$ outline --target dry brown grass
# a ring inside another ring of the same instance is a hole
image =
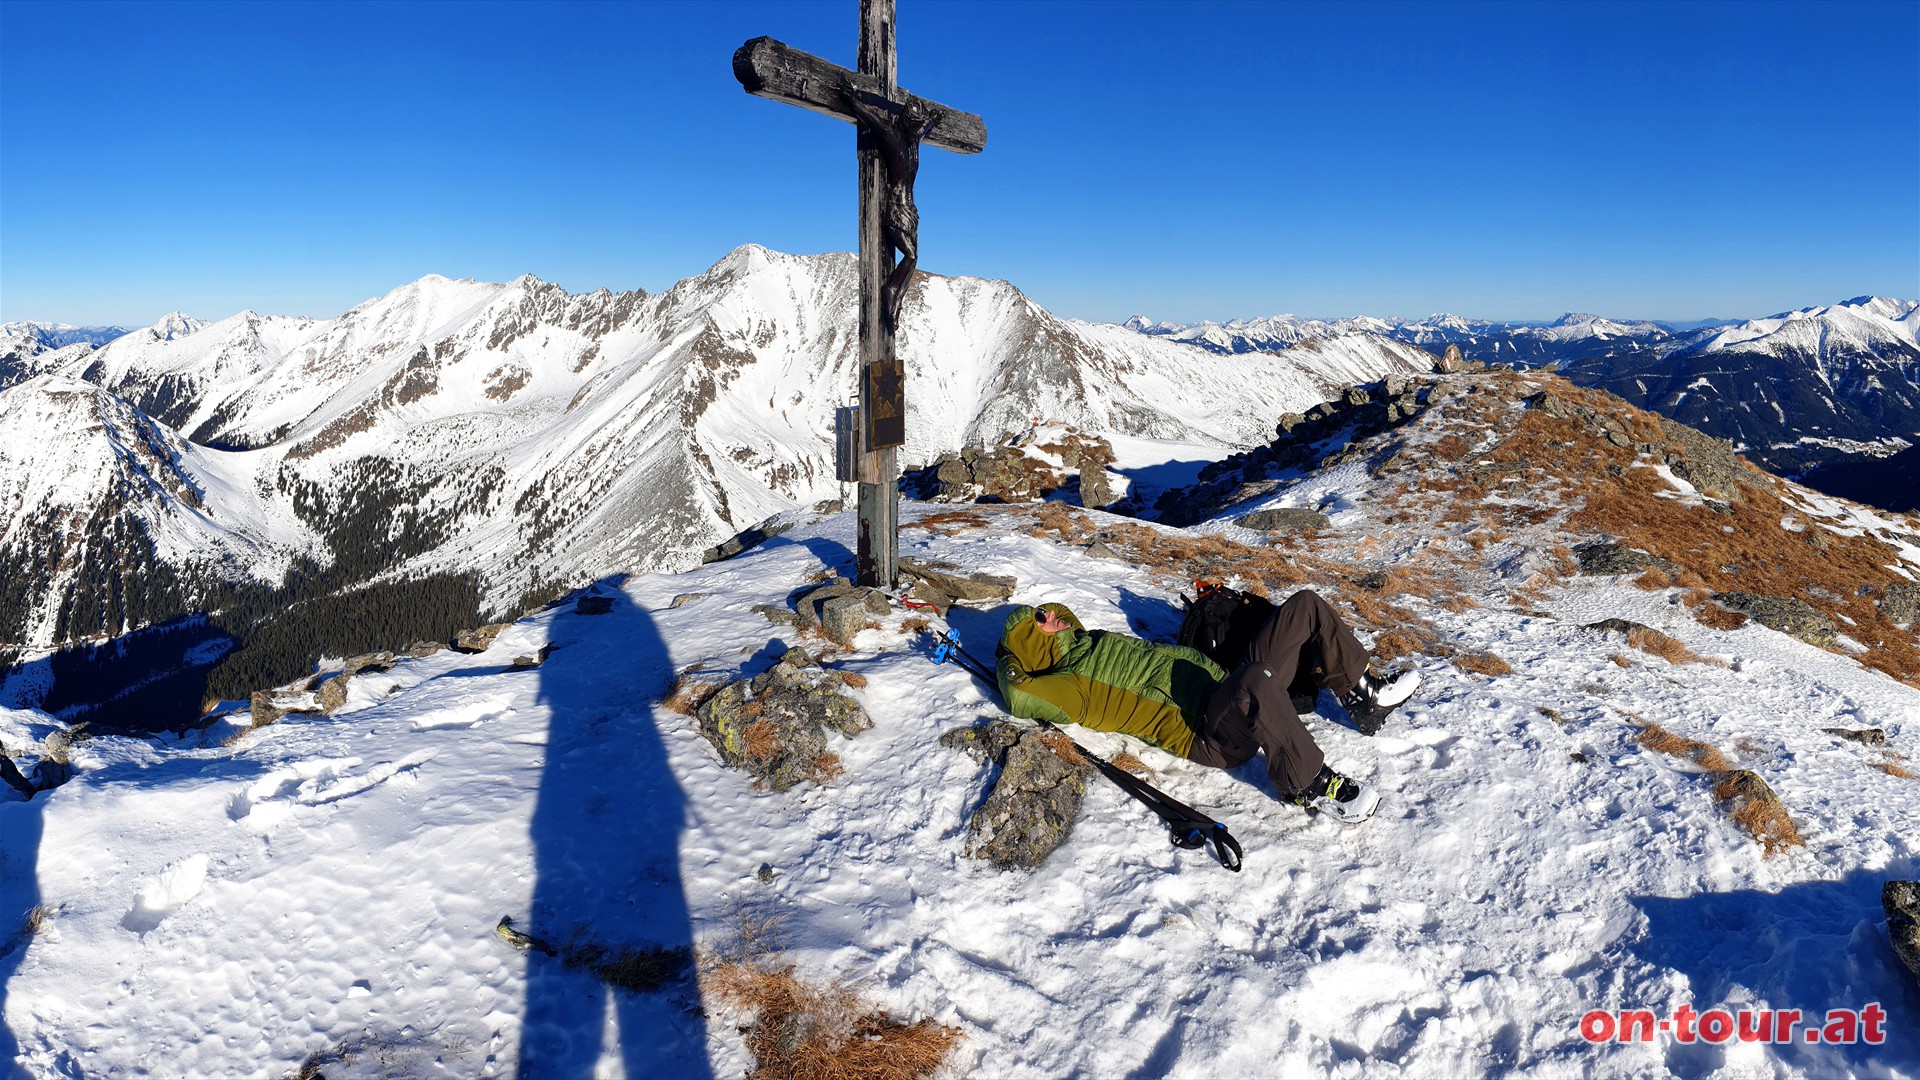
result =
[[[1587,406],[1623,428],[1630,444],[1651,445],[1656,455],[1687,451],[1667,438],[1657,417],[1608,395],[1577,387],[1556,375],[1533,374],[1471,387],[1429,410],[1427,417],[1477,430],[1455,431],[1419,449],[1430,463],[1407,471],[1383,496],[1396,507],[1466,525],[1455,531],[1452,553],[1471,559],[1471,549],[1492,540],[1495,528],[1551,522],[1574,535],[1611,535],[1678,566],[1677,572],[1645,571],[1636,583],[1648,589],[1689,589],[1686,604],[1704,626],[1729,630],[1747,621],[1704,600],[1713,591],[1743,591],[1801,599],[1848,627],[1849,635],[1869,645],[1856,659],[1910,685],[1920,686],[1920,641],[1892,626],[1874,604],[1874,588],[1897,580],[1889,547],[1872,536],[1827,536],[1824,549],[1779,526],[1784,516],[1802,516],[1780,498],[1787,486],[1742,462],[1745,479],[1722,513],[1671,497],[1671,486],[1653,469],[1634,467],[1641,453],[1637,445],[1616,446],[1575,417],[1558,417],[1541,408],[1514,414],[1510,404],[1517,394],[1543,388],[1562,400]],[[1468,471],[1482,464],[1531,466],[1543,461],[1555,463],[1531,507],[1484,502],[1485,492],[1514,471],[1497,469],[1487,477]],[[1538,586],[1531,582],[1509,598],[1515,608],[1538,608]],[[1559,577],[1574,571],[1571,552],[1549,547]]]
[[[1462,613],[1473,610],[1477,610],[1480,606],[1474,599],[1463,593],[1455,593],[1440,601],[1440,606],[1453,613]]]
[[[1731,764],[1719,750],[1709,744],[1673,733],[1655,723],[1649,723],[1635,738],[1635,742],[1644,747],[1666,755],[1690,760],[1711,772],[1721,772],[1731,768]]]
[[[1636,587],[1645,591],[1660,591],[1672,587],[1675,582],[1674,577],[1662,568],[1656,566],[1648,568],[1630,582]]]
[[[1578,559],[1568,546],[1557,543],[1546,548],[1546,555],[1552,560],[1555,572],[1562,578],[1574,577],[1578,572],[1579,566]]]
[[[844,685],[856,689],[865,688],[869,682],[868,678],[863,674],[849,671],[842,671],[838,673]]]
[[[1083,765],[1085,760],[1069,737],[1059,731],[1042,731],[1038,737],[1044,745],[1063,761],[1070,765]]]
[[[675,682],[660,700],[661,706],[673,712],[688,716],[694,716],[703,704],[725,685],[726,679],[714,673],[700,673],[700,665],[694,665],[681,671]]]
[[[756,1065],[748,1077],[759,1080],[912,1080],[934,1074],[964,1034],[926,1017],[908,1024],[863,1000],[853,987],[839,981],[816,985],[800,979],[771,943],[771,928],[763,923],[760,927],[744,926],[740,943],[726,953],[705,951],[699,963],[703,997],[744,1014],[748,1022],[742,1029]]]
[[[1632,661],[1627,657],[1622,654],[1614,653],[1609,656],[1609,660],[1617,666],[1624,669],[1632,667]]]
[[[1870,647],[1856,659],[1910,685],[1920,684],[1920,645],[1889,622],[1861,586],[1883,586],[1902,579],[1886,566],[1894,561],[1886,544],[1870,535],[1852,537],[1829,534],[1824,549],[1779,526],[1782,519],[1795,513],[1779,496],[1780,486],[1747,465],[1757,485],[1742,485],[1724,514],[1708,512],[1677,499],[1659,497],[1669,486],[1651,469],[1629,468],[1635,452],[1592,437],[1575,423],[1529,409],[1517,427],[1539,433],[1552,432],[1570,444],[1562,456],[1582,502],[1567,523],[1574,530],[1622,537],[1626,543],[1683,567],[1674,584],[1700,592],[1739,591],[1801,599],[1830,617],[1845,615],[1852,622],[1849,633]],[[1670,446],[1652,416],[1621,402],[1564,384],[1552,388],[1559,396],[1582,401],[1648,433],[1646,440],[1666,450]],[[1732,622],[1690,593],[1689,601],[1698,620],[1720,629]],[[1624,467],[1616,477],[1605,473],[1608,463]]]
[[[812,780],[817,784],[825,785],[845,773],[844,764],[837,754],[829,751],[817,754],[812,763]]]
[[[1699,663],[1725,667],[1727,662],[1714,658],[1708,658],[1694,652],[1678,640],[1660,631],[1647,627],[1636,627],[1628,631],[1627,641],[1630,646],[1663,659],[1673,664]]]
[[[1456,668],[1468,672],[1493,677],[1498,677],[1512,674],[1513,670],[1512,665],[1494,653],[1462,653],[1452,658],[1452,662]]]
[[[1896,761],[1889,758],[1874,762],[1875,766],[1885,773],[1898,778],[1909,779],[1920,778],[1920,775],[1904,767]]]
[[[1792,847],[1804,846],[1805,842],[1794,823],[1776,798],[1761,798],[1742,793],[1739,774],[1731,774],[1720,779],[1713,790],[1717,803],[1732,803],[1729,816],[1762,847],[1764,857],[1769,858]]]
[[[757,761],[764,761],[773,756],[779,749],[779,742],[776,727],[769,721],[762,719],[749,723],[741,733],[743,754],[748,758]]]
[[[1374,635],[1373,656],[1380,661],[1390,661],[1427,652],[1430,642],[1409,630],[1402,629],[1385,631]]]
[[[1697,622],[1712,629],[1725,630],[1737,629],[1749,621],[1749,615],[1722,607],[1711,599],[1711,592],[1703,587],[1688,590],[1684,599],[1690,613]]]
[[[1134,775],[1147,779],[1152,779],[1155,775],[1154,771],[1138,757],[1130,752],[1124,751],[1112,757],[1111,762],[1114,766]]]
[[[1068,536],[1077,537],[1089,530],[1089,520],[1084,512],[1078,511],[1061,502],[1044,502],[1035,511],[1035,530],[1032,534],[1037,536],[1052,532]]]
[[[1330,598],[1346,609],[1342,613],[1351,624],[1365,630],[1382,630],[1423,625],[1423,621],[1414,612],[1381,599],[1382,594],[1347,586]]]
[[[936,535],[949,536],[976,529],[986,528],[990,523],[986,515],[978,510],[954,510],[929,514],[914,521],[902,523],[899,529],[923,528]]]

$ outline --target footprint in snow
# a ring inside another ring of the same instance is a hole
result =
[[[359,757],[300,763],[289,769],[278,770],[251,784],[229,800],[228,814],[231,819],[259,827],[271,827],[291,814],[296,806],[316,806],[334,803],[377,787],[397,777],[409,781],[417,778],[417,769],[435,756],[435,751],[418,751],[394,761],[378,762],[359,775],[351,771],[362,762]]]
[[[450,728],[472,728],[505,715],[509,710],[508,699],[501,697],[490,697],[432,710],[412,718],[412,730],[421,731]]]
[[[193,898],[204,887],[210,860],[206,854],[195,854],[172,864],[157,877],[143,882],[131,908],[122,919],[123,927],[142,935],[158,927],[163,921]]]

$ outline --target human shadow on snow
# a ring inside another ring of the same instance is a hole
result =
[[[614,1037],[627,1076],[711,1077],[705,1021],[691,967],[693,929],[679,863],[682,835],[688,828],[688,802],[675,778],[650,705],[668,688],[673,675],[668,651],[649,613],[615,589],[595,587],[614,601],[610,614],[591,616],[563,610],[551,623],[552,652],[540,669],[539,701],[550,710],[543,776],[530,826],[536,876],[526,929],[558,947],[560,957],[527,954],[527,995],[518,1066],[521,1079],[594,1075],[605,1038]],[[671,957],[668,980],[653,990],[619,989],[601,976],[620,959]]]
[[[1774,1010],[1799,1009],[1804,1018],[1792,1044],[1772,1047],[1782,1062],[1815,1075],[1913,1072],[1920,1066],[1920,1050],[1907,1034],[1920,1028],[1920,989],[1892,952],[1879,893],[1883,882],[1891,878],[1912,878],[1920,867],[1909,862],[1902,872],[1856,870],[1837,880],[1795,883],[1771,892],[1753,889],[1679,897],[1633,896],[1629,900],[1646,917],[1646,932],[1628,946],[1633,954],[1659,969],[1670,969],[1688,978],[1689,989],[1671,1002],[1624,1002],[1623,1009],[1648,1009],[1662,1015],[1683,1003],[1700,1013],[1721,1006],[1735,1011],[1757,1000]],[[1831,1009],[1860,1009],[1874,1001],[1885,1010],[1888,1036],[1882,1045],[1836,1046],[1804,1043],[1806,1027],[1819,1024]],[[1739,1044],[1737,1038],[1719,1047],[1698,1040],[1688,1045],[1666,1036],[1669,1068],[1682,1075],[1704,1075],[1726,1065],[1726,1049]]]
[[[42,901],[37,875],[38,851],[43,829],[42,814],[48,795],[44,791],[28,802],[10,788],[0,788],[0,821],[0,1062],[21,1062],[19,1038],[5,1023],[8,984],[26,956],[33,937],[27,926],[29,915]]]

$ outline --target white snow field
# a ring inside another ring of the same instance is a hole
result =
[[[877,726],[833,742],[845,775],[774,794],[722,765],[689,718],[655,705],[677,670],[759,671],[793,636],[749,608],[783,601],[822,567],[851,570],[854,519],[839,513],[701,570],[603,583],[614,612],[590,617],[562,605],[513,624],[484,655],[442,653],[353,679],[350,704],[332,716],[294,715],[219,747],[100,738],[79,745],[77,779],[32,801],[0,804],[6,911],[45,905],[44,924],[0,958],[6,1034],[27,1077],[290,1076],[314,1058],[333,1076],[738,1076],[752,1067],[735,1015],[685,980],[653,993],[623,993],[494,936],[501,915],[539,936],[618,946],[726,942],[743,914],[774,915],[803,978],[848,980],[897,1017],[929,1016],[966,1034],[944,1071],[955,1076],[1910,1076],[1920,1073],[1920,995],[1889,949],[1877,895],[1883,878],[1920,878],[1920,783],[1869,768],[1870,751],[1821,732],[1822,726],[1882,726],[1893,749],[1920,752],[1920,691],[1756,625],[1725,633],[1694,624],[1662,595],[1591,579],[1559,589],[1542,612],[1421,610],[1464,649],[1498,651],[1517,670],[1491,680],[1422,656],[1423,691],[1369,740],[1325,697],[1309,725],[1334,764],[1382,787],[1387,802],[1368,825],[1346,827],[1275,800],[1259,759],[1233,772],[1208,771],[1134,744],[1168,793],[1226,822],[1247,850],[1241,874],[1171,846],[1153,817],[1096,777],[1073,835],[1037,872],[999,872],[960,855],[968,813],[985,795],[987,774],[935,740],[947,729],[999,713],[986,688],[931,655],[899,610],[827,664],[867,678],[855,694]],[[1018,578],[1014,602],[1065,601],[1092,627],[1172,637],[1181,582],[1030,534],[1031,509],[979,507],[990,528],[904,530],[902,553]],[[1882,1045],[1586,1043],[1577,1027],[1588,1010],[1772,1007],[1814,1016],[1877,1002],[1889,1016]],[[1767,775],[1808,842],[1771,860],[1726,817],[1692,768],[1635,745],[1633,715],[1707,741]],[[1575,626],[1608,615],[1643,621],[1730,665],[1614,664],[1618,643]],[[990,656],[1004,609],[953,609],[950,625],[974,654]],[[3,732],[13,747],[45,736],[45,716],[11,712]],[[1120,737],[1077,732],[1092,749],[1117,752]],[[554,645],[543,667],[510,662]]]

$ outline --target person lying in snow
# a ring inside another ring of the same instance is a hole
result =
[[[998,685],[1012,715],[1132,735],[1178,756],[1210,767],[1234,768],[1264,751],[1269,776],[1279,793],[1301,806],[1313,805],[1348,820],[1364,820],[1379,797],[1326,765],[1324,754],[1305,727],[1288,692],[1300,675],[1333,691],[1361,729],[1371,734],[1390,711],[1410,698],[1420,680],[1411,670],[1386,679],[1368,670],[1369,655],[1326,600],[1304,589],[1283,602],[1250,642],[1241,664],[1228,674],[1195,648],[1151,643],[1125,634],[1087,630],[1064,604],[1017,607],[1008,615],[997,651]]]

